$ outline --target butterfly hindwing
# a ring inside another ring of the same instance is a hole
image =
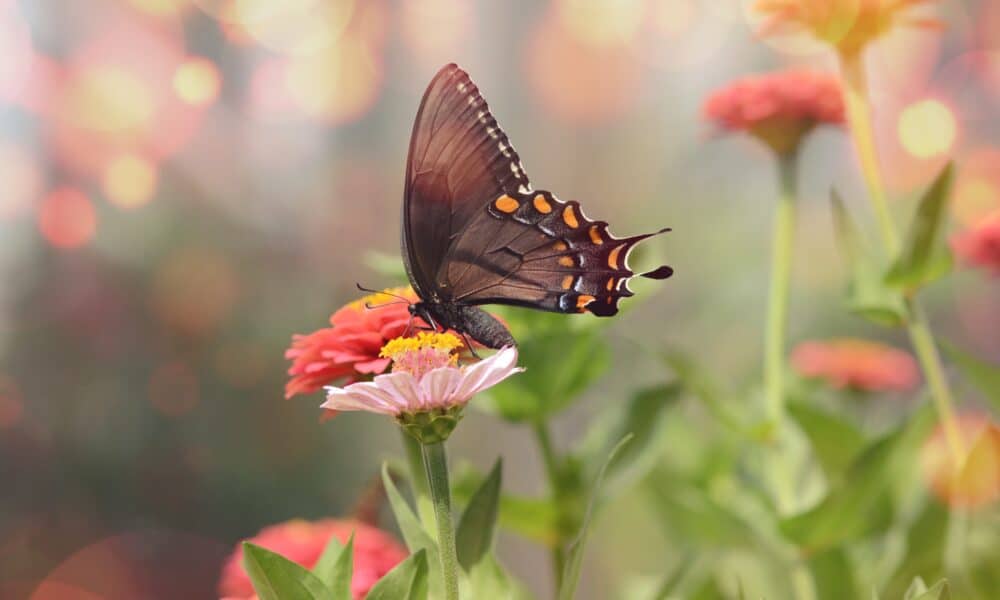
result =
[[[533,191],[516,152],[467,74],[455,65],[447,65],[432,80],[419,109],[410,145],[403,213],[403,247],[407,269],[415,289],[424,302],[467,305],[508,304],[566,313],[589,311],[602,317],[618,313],[618,299],[632,295],[626,281],[635,274],[627,267],[627,257],[634,244],[660,232],[619,239],[609,234],[607,222],[587,219],[577,202],[563,202],[547,191]],[[671,274],[668,266],[643,275],[659,279]]]

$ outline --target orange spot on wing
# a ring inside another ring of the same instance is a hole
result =
[[[591,239],[594,244],[599,245],[604,243],[604,241],[597,225],[592,225],[589,230],[589,234]]]
[[[494,203],[495,207],[502,212],[509,214],[512,213],[518,209],[520,205],[518,201],[508,195],[502,195]]]
[[[553,249],[560,252],[564,251],[568,249],[568,247],[566,243],[562,241],[558,241],[553,245]]]
[[[552,210],[552,206],[543,195],[540,194],[535,196],[533,203],[537,211],[543,214],[549,214]]]
[[[615,269],[619,269],[618,262],[618,257],[623,247],[624,246],[620,245],[611,250],[608,256],[608,264],[610,268]]]
[[[576,266],[571,256],[563,256],[558,259],[559,264],[563,266],[569,267]]]
[[[579,223],[576,215],[571,204],[570,206],[566,206],[563,212],[563,219],[566,224],[571,228],[575,228],[579,227]]]
[[[577,299],[576,305],[580,312],[583,312],[585,306],[591,302],[595,300],[595,297],[590,295],[580,295]]]
[[[607,291],[611,292],[614,288],[615,280],[616,279],[612,277],[608,279],[606,287]]]
[[[573,283],[574,278],[572,275],[568,275],[563,278],[561,285],[562,288],[567,290],[571,288]]]

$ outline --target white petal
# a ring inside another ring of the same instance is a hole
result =
[[[513,347],[506,347],[495,354],[465,369],[461,384],[456,390],[452,402],[457,403],[465,403],[475,394],[494,385],[515,374],[523,371],[524,369],[516,366],[517,360],[517,349]]]
[[[343,411],[366,411],[390,415],[395,415],[399,413],[389,395],[370,382],[360,382],[341,388],[331,386],[327,388],[327,400],[320,406],[324,408]]]
[[[381,390],[389,395],[397,408],[397,412],[417,412],[425,402],[422,396],[419,384],[415,377],[411,373],[401,371],[375,376],[373,383]]]
[[[433,370],[424,375],[420,382],[421,391],[428,405],[424,408],[450,407],[455,404],[453,400],[455,393],[463,381],[464,375],[460,369],[455,367],[442,367]]]

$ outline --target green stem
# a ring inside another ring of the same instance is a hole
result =
[[[543,422],[536,422],[534,426],[535,435],[543,457],[551,497],[557,506],[561,504],[562,486],[561,471],[559,467],[559,460],[554,450],[547,424]],[[558,527],[557,538],[550,547],[550,560],[553,574],[555,589],[560,589],[565,562],[564,543],[561,534],[562,528]]]
[[[884,247],[890,257],[896,256],[900,248],[899,239],[886,200],[874,138],[866,78],[860,54],[839,56],[845,84],[846,108],[862,171],[878,220]],[[965,450],[954,413],[954,398],[944,373],[944,367],[925,313],[914,297],[906,299],[910,317],[908,328],[910,338],[926,379],[953,458],[956,464],[963,464]]]
[[[420,442],[400,427],[400,432],[410,474],[410,479],[419,517],[424,526],[430,529],[435,527],[434,511],[429,488],[424,469],[422,450]]]
[[[785,349],[787,330],[790,279],[795,223],[796,154],[794,152],[779,157],[780,191],[774,222],[771,276],[765,340],[765,365],[764,378],[767,414],[773,432],[779,432],[784,416],[785,395],[784,391]]]
[[[459,599],[458,574],[458,563],[454,527],[452,518],[446,454],[443,442],[422,445],[422,457],[433,505],[437,525],[440,560],[446,600],[455,600]]]

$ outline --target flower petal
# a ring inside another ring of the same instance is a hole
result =
[[[517,347],[505,347],[495,354],[465,369],[463,379],[460,386],[456,389],[451,400],[453,404],[464,403],[477,393],[494,385],[515,374],[523,371],[524,369],[516,366],[517,360]]]
[[[458,403],[453,401],[456,393],[465,378],[465,373],[459,368],[448,366],[429,371],[420,381],[421,390],[428,404],[427,408],[449,407]]]

